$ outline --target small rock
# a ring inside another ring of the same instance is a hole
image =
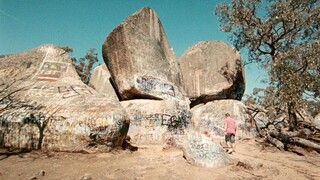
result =
[[[46,171],[42,170],[40,171],[39,171],[37,175],[40,176],[45,176],[45,172]]]
[[[34,177],[29,178],[29,180],[34,180],[38,179],[36,176],[32,176]]]
[[[81,180],[91,180],[93,178],[88,174],[86,174],[79,179]]]
[[[237,166],[243,167],[245,169],[249,170],[253,170],[253,167],[249,164],[239,161],[238,161],[236,165]]]

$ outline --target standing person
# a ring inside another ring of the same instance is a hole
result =
[[[229,113],[226,113],[225,116],[225,140],[227,144],[228,148],[227,152],[231,154],[231,153],[235,152],[234,147],[235,149],[235,141],[236,127],[236,123],[234,118],[231,118]]]

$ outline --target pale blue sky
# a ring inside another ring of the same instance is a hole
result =
[[[103,62],[101,54],[101,47],[108,34],[129,16],[143,7],[148,6],[152,8],[159,16],[172,47],[178,58],[189,47],[201,41],[212,40],[222,40],[230,44],[227,37],[229,35],[220,31],[218,19],[213,12],[216,5],[221,1],[209,0],[90,0],[0,0],[0,54],[10,54],[34,48],[44,44],[53,44],[59,46],[71,46],[74,50],[73,55],[79,58],[83,56],[89,48],[96,48],[99,55],[99,60]],[[246,66],[246,93],[249,95],[254,87],[264,87],[259,81],[266,75],[254,66]],[[247,54],[240,54],[244,60]]]

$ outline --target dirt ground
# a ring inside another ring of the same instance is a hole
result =
[[[299,152],[282,152],[273,147],[254,139],[248,139],[237,142],[236,153],[232,155],[232,163],[226,166],[214,168],[203,168],[194,166],[190,164],[183,158],[181,150],[175,148],[163,150],[161,146],[139,146],[138,151],[132,152],[119,150],[109,153],[91,154],[71,153],[35,151],[28,152],[14,151],[10,152],[5,149],[1,149],[0,156],[0,180],[12,179],[16,180],[21,179],[25,180],[32,179],[80,179],[84,180],[93,179],[161,179],[169,180],[170,179],[211,179],[285,179],[320,179],[320,154],[313,152],[308,152],[301,149]]]

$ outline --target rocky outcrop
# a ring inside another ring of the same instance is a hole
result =
[[[115,147],[121,146],[129,127],[129,119],[127,114],[118,101],[112,100],[99,94],[93,89],[82,83],[79,77],[72,66],[70,57],[66,55],[65,51],[52,45],[45,45],[25,52],[12,55],[2,56],[0,63],[1,63],[0,76],[2,81],[1,85],[0,116],[0,138],[1,145],[10,147],[21,148],[42,148],[66,151],[81,151],[87,149],[89,145],[103,147],[105,149],[110,150]]]
[[[115,90],[111,83],[111,79],[110,81],[111,76],[105,64],[104,64],[97,66],[93,71],[89,82],[89,86],[90,86],[96,90],[98,92],[108,98],[119,101]]]
[[[149,8],[143,8],[129,17],[110,33],[107,37],[102,47],[103,57],[122,100],[141,99],[154,99],[158,100],[163,99],[184,99],[183,91],[181,87],[181,78],[180,71],[176,57],[171,47],[170,46],[159,18],[155,12]]]
[[[61,49],[52,45],[47,45],[17,54],[0,56],[0,145],[9,147],[26,148],[43,148],[61,151],[87,151],[88,147],[95,146],[94,150],[102,149],[107,150],[126,144],[129,139],[127,135],[131,136],[131,142],[138,144],[157,144],[174,145],[182,149],[185,158],[192,164],[204,167],[211,167],[228,164],[229,157],[220,146],[202,133],[206,132],[214,138],[224,138],[223,130],[224,114],[228,111],[237,121],[238,128],[237,137],[243,137],[247,132],[247,126],[245,122],[245,106],[239,101],[244,93],[245,83],[243,66],[238,52],[228,45],[220,41],[214,41],[202,42],[188,49],[180,59],[183,75],[175,55],[169,43],[157,14],[149,8],[143,8],[129,17],[108,35],[102,47],[103,56],[105,63],[94,69],[88,86],[82,83],[71,63],[70,57]],[[188,97],[192,102],[192,111]]]
[[[138,144],[164,144],[167,139],[173,136],[177,136],[184,135],[186,130],[190,128],[190,121],[191,117],[190,113],[189,104],[183,101],[165,100],[130,100],[128,101],[122,101],[121,104],[125,108],[129,115],[131,120],[130,124],[130,128],[128,134],[131,138],[131,142]]]
[[[194,132],[189,132],[185,138],[181,146],[183,151],[183,155],[188,162],[192,164],[197,166],[210,168],[215,167],[227,165],[231,162],[231,158],[230,157],[219,144],[215,143],[211,139],[200,133]]]
[[[230,99],[241,100],[242,97],[245,90],[245,83],[244,70],[240,55],[236,49],[221,41],[204,41],[206,42],[201,42],[187,49],[182,55],[179,61],[180,63],[183,78],[182,85],[191,101],[191,107],[201,103],[206,103],[214,100],[225,99]]]
[[[246,119],[245,115],[246,109],[245,105],[239,101],[235,100],[219,100],[217,101],[210,102],[206,104],[197,105],[191,109],[192,117],[191,121],[194,126],[195,130],[201,133],[207,132],[214,138],[224,138],[224,124],[225,114],[228,113],[236,120],[237,130],[236,137],[240,138],[245,137],[251,135],[250,132],[249,124],[246,123]]]

